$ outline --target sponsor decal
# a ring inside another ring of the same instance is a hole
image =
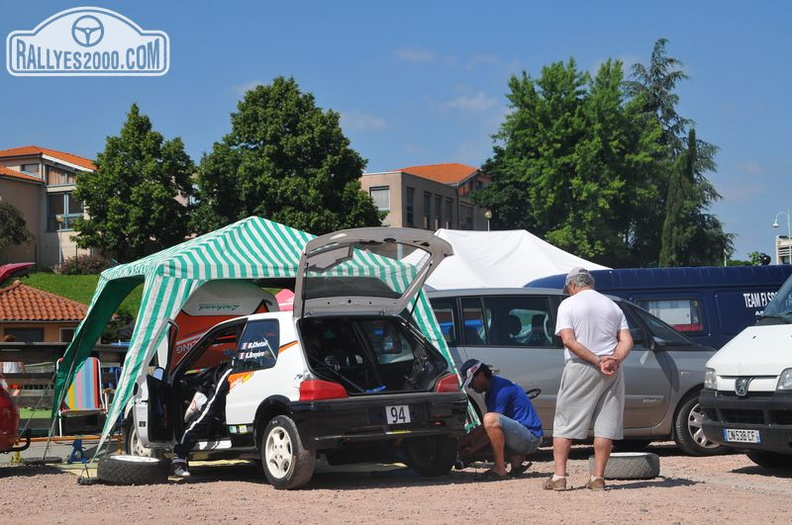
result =
[[[764,308],[773,298],[776,294],[776,292],[748,292],[743,294],[746,309],[747,308]]]
[[[259,341],[246,342],[242,344],[242,350],[259,348],[261,347],[270,348],[269,342],[267,340]]]
[[[211,303],[198,303],[198,311],[228,312],[232,312],[237,310],[241,307],[241,303],[224,303],[215,302]]]
[[[77,7],[57,13],[40,23],[32,30],[19,30],[9,33],[6,42],[6,64],[8,72],[15,76],[162,76],[168,72],[170,65],[170,44],[168,35],[163,31],[143,29],[127,17],[111,10],[97,7]]]

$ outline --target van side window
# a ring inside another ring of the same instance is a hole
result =
[[[678,299],[644,299],[636,300],[637,304],[655,316],[666,322],[677,330],[684,333],[696,333],[704,331],[704,326],[702,320],[701,305],[698,299],[690,298],[680,298]]]
[[[683,346],[689,346],[693,347],[693,342],[669,326],[660,319],[641,309],[635,308],[633,310],[636,316],[638,316],[654,337],[660,338],[668,344]]]
[[[504,297],[488,297],[484,299],[485,313],[488,325],[489,344],[501,346],[529,346],[538,347],[559,346],[554,339],[554,321],[551,316],[548,297],[538,296],[506,296]]]

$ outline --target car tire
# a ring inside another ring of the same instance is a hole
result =
[[[104,483],[116,485],[147,485],[167,482],[169,465],[167,461],[156,458],[128,455],[114,455],[101,458],[98,463],[97,472],[97,478]]]
[[[694,392],[683,399],[679,406],[674,421],[675,442],[680,450],[687,455],[700,457],[724,454],[730,450],[707,439],[703,431],[702,422],[705,416],[698,402],[699,392]]]
[[[621,440],[614,441],[614,447],[617,451],[630,452],[640,452],[645,450],[652,442],[651,440],[639,439],[625,439]]]
[[[260,453],[264,472],[270,484],[277,489],[295,489],[303,486],[309,482],[315,470],[316,458],[316,452],[305,448],[302,443],[294,421],[287,416],[280,415],[275,417],[268,422],[261,440]]]
[[[420,475],[426,477],[435,477],[444,475],[450,472],[456,462],[457,454],[457,441],[444,435],[435,437],[429,437],[415,438],[407,440],[404,445],[407,466]]]
[[[141,443],[136,429],[134,425],[134,421],[131,413],[123,423],[122,428],[122,449],[126,455],[157,458],[160,459],[163,457],[163,449],[155,449],[147,447]]]
[[[757,465],[764,468],[778,470],[788,470],[792,469],[792,455],[787,455],[766,451],[752,450],[746,452],[747,457]]]
[[[657,477],[660,471],[660,463],[659,458],[655,453],[633,452],[618,453],[611,454],[605,470],[605,479],[651,479]],[[593,455],[589,457],[589,467],[591,474],[594,470],[595,458]]]

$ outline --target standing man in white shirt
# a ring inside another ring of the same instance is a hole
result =
[[[592,490],[605,490],[604,474],[614,440],[623,439],[624,378],[619,365],[625,360],[634,345],[624,313],[612,300],[594,290],[594,279],[586,269],[575,268],[567,274],[564,290],[571,295],[559,305],[555,334],[561,338],[565,348],[565,365],[557,398],[553,429],[554,475],[545,481],[543,488],[549,490],[567,490],[567,463],[573,439],[586,439],[590,423],[594,420],[594,442],[595,464],[592,474],[585,487]]]

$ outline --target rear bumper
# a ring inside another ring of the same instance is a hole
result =
[[[742,450],[759,450],[792,455],[792,394],[778,392],[770,394],[738,397],[730,393],[717,392],[710,390],[702,390],[699,399],[700,405],[706,416],[702,423],[702,429],[707,439],[723,445]],[[727,442],[725,431],[727,429],[759,431],[760,443]]]
[[[443,435],[458,436],[463,433],[467,409],[467,396],[461,393],[425,393],[390,395],[369,395],[358,397],[310,402],[296,402],[290,404],[293,417],[304,445],[310,449],[332,449],[344,444]],[[388,424],[386,418],[386,407],[409,406],[410,423]]]

